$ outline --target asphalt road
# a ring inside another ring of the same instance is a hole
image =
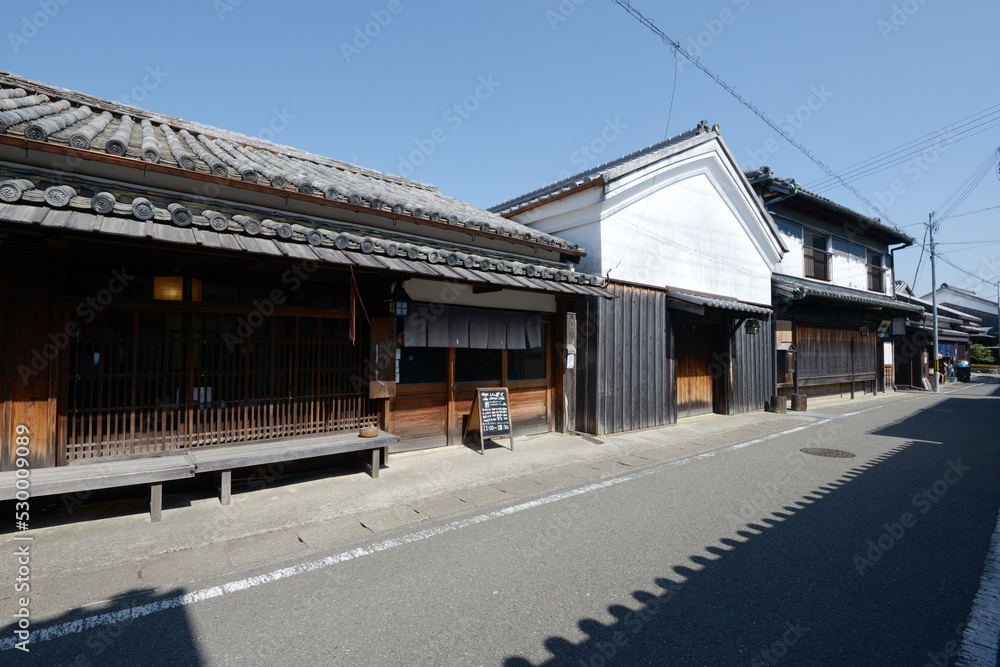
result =
[[[955,652],[980,584],[1000,506],[1000,383],[976,384],[947,396],[916,395],[852,414],[850,405],[800,418],[803,425],[790,433],[671,462],[656,463],[545,495],[403,529],[356,544],[342,554],[314,553],[167,593],[136,590],[116,606],[73,609],[51,624],[62,636],[31,644],[31,655],[9,650],[0,655],[4,664],[73,665],[234,665],[238,664],[435,665],[928,665],[955,665]],[[114,622],[61,625],[115,609],[124,610]],[[855,455],[851,459],[802,454],[804,448],[828,448]]]

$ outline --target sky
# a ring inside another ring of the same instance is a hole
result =
[[[896,252],[896,278],[915,284],[918,295],[932,290],[928,253],[920,250],[930,212],[952,211],[935,234],[938,247],[937,279],[996,299],[1000,268],[1000,176],[988,162],[1000,145],[1000,49],[995,45],[1000,3],[929,0],[843,0],[839,2],[728,0],[676,3],[634,0],[632,6],[857,190],[878,212],[844,186],[823,186],[824,170],[612,0],[510,0],[506,2],[375,0],[331,3],[251,0],[102,1],[66,0],[7,0],[0,70],[169,115],[267,139],[332,158],[435,184],[442,192],[485,208],[683,132],[705,120],[721,124],[723,139],[744,169],[768,164],[774,172],[864,214],[879,217],[916,238],[916,246]],[[894,158],[860,173],[851,168],[878,156]],[[974,185],[963,200],[953,196]]]

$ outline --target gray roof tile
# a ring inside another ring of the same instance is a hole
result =
[[[0,99],[0,132],[22,137],[33,120],[40,129],[38,139],[70,146],[71,138],[82,131],[86,140],[75,147],[223,176],[362,205],[470,229],[486,230],[520,239],[537,234],[525,226],[441,193],[432,185],[318,156],[286,146],[181,119],[161,117],[148,111],[7,74],[0,74],[0,95],[12,96]],[[577,245],[545,234],[535,241],[557,249],[575,250]],[[13,97],[18,89],[42,95]],[[26,105],[3,111],[4,102],[7,106]]]

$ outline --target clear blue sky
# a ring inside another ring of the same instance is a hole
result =
[[[763,163],[809,187],[825,176],[818,167],[679,55],[674,91],[675,61],[670,49],[611,0],[511,0],[501,3],[443,1],[375,0],[333,3],[249,0],[180,0],[173,2],[7,0],[0,69],[107,98],[129,101],[154,111],[267,138],[316,153],[433,183],[446,193],[485,207],[691,128],[702,119],[721,123],[724,140],[745,168]],[[702,61],[777,122],[792,113],[794,137],[837,172],[998,104],[1000,3],[929,0],[846,0],[835,3],[746,0],[663,3],[635,0],[635,6],[682,46],[700,49]],[[980,133],[957,141],[945,133],[938,145],[905,162],[852,182],[869,199],[883,202],[889,219],[917,238],[918,246],[897,253],[897,277],[912,282],[928,213],[939,208],[1000,145],[1000,127],[984,124]],[[945,220],[938,235],[942,253],[990,283],[1000,279],[1000,244],[956,245],[962,242],[1000,240],[1000,209]],[[994,168],[954,213],[1000,206],[1000,181]],[[995,298],[996,289],[939,262],[937,280],[968,287]],[[861,212],[875,214],[849,191],[840,186],[820,193]],[[925,258],[916,287],[920,294],[930,290],[930,269]]]

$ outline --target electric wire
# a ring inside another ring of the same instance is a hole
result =
[[[616,265],[607,271],[606,277],[610,279],[611,272],[617,269],[628,253],[642,224],[651,196],[646,196],[643,209],[637,222],[630,240]],[[671,92],[671,97],[664,136],[664,142],[669,136],[669,127],[673,109],[677,82],[678,64],[675,51],[673,59],[674,61],[673,82]],[[651,186],[651,190],[655,189],[656,181],[659,175],[658,173],[654,178]]]
[[[653,21],[634,8],[628,0],[612,0],[658,36],[666,44],[682,55],[699,69],[707,76],[718,84],[740,103],[751,111],[788,142],[806,156],[828,176],[834,179],[853,194],[873,211],[877,212],[886,221],[894,224],[887,214],[858,190],[852,186],[808,149],[795,139],[785,130],[772,121],[767,115],[739,93],[719,76],[702,64],[699,59],[693,56],[677,42],[673,40],[655,25]]]
[[[951,215],[950,218],[954,219],[954,218],[966,216],[984,212],[995,209],[1000,208],[1000,205],[998,205],[972,211],[966,212]]]
[[[967,276],[972,278],[981,283],[994,286],[998,285],[996,280],[990,279],[986,279],[981,276],[978,276],[970,272],[941,253],[936,253],[936,256],[946,263]]]
[[[855,164],[842,168],[839,172],[847,181],[854,181],[901,164],[936,147],[943,138],[947,137],[949,146],[969,138],[1000,125],[1000,103],[971,115],[898,146]],[[839,183],[828,177],[806,184],[806,188],[817,193],[836,187]]]
[[[992,152],[973,172],[938,208],[941,212],[938,217],[938,223],[948,219],[951,215],[971,194],[993,168],[997,162],[1000,148]]]
[[[928,229],[929,228],[925,227],[925,232],[923,240],[921,246],[921,253],[917,263],[913,280],[911,284],[914,289],[916,289],[917,280],[926,248]]]

